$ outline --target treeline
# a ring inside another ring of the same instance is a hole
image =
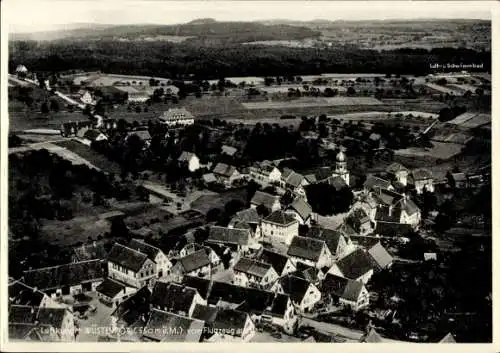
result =
[[[49,72],[77,69],[89,70],[98,68],[104,72],[124,74],[136,74],[177,79],[192,77],[203,79],[215,79],[234,76],[269,76],[318,74],[326,72],[349,73],[387,73],[424,75],[430,73],[430,64],[438,62],[455,63],[482,62],[486,71],[491,69],[491,52],[479,52],[469,49],[442,48],[429,50],[419,49],[402,49],[387,51],[366,50],[349,47],[326,48],[321,50],[314,48],[293,48],[261,46],[223,45],[200,46],[187,43],[145,42],[123,42],[108,40],[101,41],[55,42],[35,42],[17,41],[9,43],[10,51],[9,69],[13,71],[20,62],[31,70]]]

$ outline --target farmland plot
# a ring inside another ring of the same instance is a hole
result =
[[[366,105],[380,105],[384,103],[372,97],[333,97],[331,98],[302,98],[291,101],[273,101],[249,103],[242,103],[243,106],[248,109],[276,109],[297,108],[318,107],[341,106]]]

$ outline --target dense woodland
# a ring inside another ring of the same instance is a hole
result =
[[[429,50],[423,49],[402,49],[386,51],[364,50],[351,47],[334,47],[325,49],[272,47],[266,46],[218,45],[202,46],[185,43],[147,42],[122,42],[114,40],[82,41],[49,42],[19,41],[10,42],[9,70],[14,70],[19,63],[43,72],[50,72],[77,69],[89,70],[98,69],[108,73],[144,75],[177,79],[192,76],[196,78],[207,79],[236,76],[267,76],[317,74],[326,72],[349,73],[374,73],[372,72],[422,75],[430,73],[430,63],[484,63],[484,70],[491,70],[491,55],[490,51],[480,52],[468,49],[441,48]]]

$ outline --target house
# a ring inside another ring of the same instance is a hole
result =
[[[146,285],[152,285],[154,281],[158,276],[155,262],[148,257],[148,255],[119,243],[115,243],[112,247],[108,255],[107,261],[108,265],[108,277],[133,287],[140,288]]]
[[[194,124],[194,116],[188,111],[184,108],[169,108],[169,110],[163,113],[159,118],[161,123],[169,126],[182,125],[187,126],[185,125],[190,125]]]
[[[286,208],[285,212],[289,214],[293,215],[298,222],[303,225],[309,225],[313,214],[312,208],[302,197],[298,197]]]
[[[341,232],[337,230],[334,230],[317,226],[312,226],[306,235],[308,237],[319,240],[324,241],[331,255],[333,261],[334,261],[342,257],[346,254],[353,248],[352,243],[348,237],[347,237]]]
[[[375,217],[375,221],[380,221],[398,223],[409,224],[414,227],[418,226],[421,220],[421,212],[417,205],[405,194],[400,194],[393,191],[383,189],[379,189],[372,195],[379,204]]]
[[[378,334],[375,329],[371,328],[368,333],[361,338],[360,342],[363,343],[383,343],[384,341],[382,337]]]
[[[302,278],[315,285],[318,286],[324,277],[323,270],[313,266],[310,266],[302,262],[296,262],[296,271],[291,274],[297,277]]]
[[[264,289],[270,288],[279,277],[278,273],[274,269],[270,264],[243,257],[233,266],[234,276],[234,284],[247,287],[254,287]]]
[[[96,289],[97,297],[103,302],[109,306],[114,307],[119,304],[137,291],[137,289],[133,287],[128,286],[111,278],[107,278],[98,285]]]
[[[264,161],[251,166],[249,170],[250,174],[250,178],[261,185],[265,185],[273,183],[279,183],[281,180],[281,172],[274,165],[267,161]]]
[[[128,92],[128,97],[127,101],[130,103],[144,103],[150,99],[150,97],[149,93],[144,90],[135,90],[135,92],[132,91]]]
[[[438,343],[457,343],[454,337],[451,333],[449,333],[443,337]]]
[[[204,250],[207,254],[209,258],[212,270],[217,269],[221,263],[221,259],[220,258],[215,251],[208,246],[204,246],[196,243],[189,243],[182,248],[179,253],[179,257],[184,257],[201,250]]]
[[[462,188],[467,188],[468,186],[468,179],[465,173],[459,172],[461,173],[452,173],[451,176],[452,186],[459,189]]]
[[[291,275],[287,275],[279,280],[273,289],[277,292],[287,294],[295,307],[297,312],[302,313],[311,312],[316,304],[321,300],[321,293],[315,285],[302,278]]]
[[[328,273],[358,281],[362,281],[366,285],[373,274],[376,267],[376,265],[369,254],[362,249],[359,248],[345,256],[333,264]]]
[[[132,136],[137,136],[140,141],[144,142],[146,146],[149,145],[152,139],[152,137],[149,131],[147,130],[139,130],[135,131],[132,131],[128,132],[126,136],[126,140],[127,140]]]
[[[373,227],[370,218],[363,208],[355,208],[345,220],[346,223],[353,228],[356,233],[360,235],[365,235],[369,234],[373,231]]]
[[[152,309],[148,320],[143,331],[143,340],[147,342],[180,342],[197,343],[201,341],[201,337],[205,323],[202,321],[156,309]]]
[[[272,302],[271,306],[266,310],[262,314],[260,318],[262,322],[269,322],[274,325],[281,327],[287,332],[293,332],[293,327],[298,318],[296,315],[294,306],[291,299],[289,295],[277,293]]]
[[[10,305],[23,305],[35,307],[50,307],[55,306],[55,302],[45,293],[35,288],[33,288],[23,283],[22,281],[17,280],[8,284],[8,296]]]
[[[212,226],[209,231],[209,235],[206,241],[207,245],[213,244],[217,245],[221,245],[230,249],[234,253],[240,254],[244,254],[248,253],[249,249],[251,234],[250,230],[248,229],[233,228],[218,226]]]
[[[280,209],[281,207],[280,200],[279,196],[273,195],[260,191],[256,191],[250,202],[250,206],[255,209],[259,206],[264,206],[270,212],[276,211]]]
[[[322,299],[330,297],[334,304],[338,304],[349,307],[353,310],[356,311],[369,305],[369,293],[363,282],[350,279],[328,273],[323,280],[321,286]]]
[[[147,255],[150,260],[156,264],[155,271],[158,277],[162,277],[165,275],[169,274],[172,264],[162,250],[143,241],[139,239],[132,239],[127,246],[132,249]]]
[[[91,260],[55,266],[24,271],[23,278],[23,282],[29,286],[45,292],[49,297],[54,298],[64,295],[73,295],[86,292],[95,291],[96,287],[103,281],[106,276],[105,266],[101,260]]]
[[[151,308],[157,309],[187,317],[191,317],[193,313],[194,309],[197,304],[206,305],[206,301],[200,295],[196,289],[182,284],[162,282],[163,281],[157,281],[154,286],[150,300]]]
[[[8,310],[9,336],[9,340],[16,341],[30,341],[53,342],[74,342],[76,337],[75,332],[74,318],[72,313],[66,308],[58,308],[40,307],[17,305],[10,305]]]
[[[107,252],[104,246],[104,243],[100,242],[93,242],[93,243],[73,248],[73,252],[72,256],[73,262],[76,262],[92,260],[105,260],[107,257]]]
[[[207,342],[230,342],[234,343],[241,342],[249,342],[255,334],[255,325],[248,314],[241,311],[230,309],[219,309],[213,322],[208,328],[208,333],[212,335],[207,340]]]
[[[98,130],[88,130],[84,133],[83,137],[82,142],[86,145],[90,146],[91,144],[108,140],[107,136]]]
[[[233,156],[237,153],[238,150],[234,147],[226,145],[223,145],[221,149],[222,154],[225,154],[232,157]]]
[[[198,251],[181,258],[177,260],[176,264],[172,268],[171,273],[176,280],[176,281],[181,282],[183,277],[187,275],[192,276],[209,277],[211,272],[211,266],[209,257],[204,249]]]
[[[145,286],[117,305],[115,309],[111,314],[111,329],[114,331],[130,327],[141,327],[145,326],[147,317],[148,317],[150,310],[150,306],[151,290],[146,286]]]
[[[230,221],[228,225],[229,228],[237,228],[243,224],[248,224],[250,227],[251,233],[255,238],[259,238],[261,235],[261,218],[258,214],[255,208],[250,207],[250,208],[242,210],[236,213]]]
[[[426,253],[422,254],[424,255],[424,261],[437,261],[437,254],[434,252],[430,253]]]
[[[301,263],[318,268],[329,267],[332,265],[332,255],[326,244],[323,240],[319,240],[310,237],[294,236],[287,251],[287,256],[295,263],[301,262]]]
[[[411,175],[408,179],[408,184],[413,185],[417,193],[420,194],[424,192],[424,190],[430,192],[434,192],[434,179],[432,173],[427,169],[423,168],[419,168],[412,171]]]
[[[211,327],[215,320],[217,314],[220,308],[216,307],[207,305],[196,304],[192,314],[192,318],[203,321],[205,324],[205,328]],[[202,340],[207,337],[209,337],[212,335],[205,332],[202,336]]]
[[[286,275],[295,271],[296,267],[288,256],[278,253],[268,249],[263,249],[260,254],[256,258],[257,260],[264,263],[270,264],[277,273],[279,277]]]
[[[200,168],[200,163],[199,159],[194,153],[190,152],[183,151],[179,157],[178,162],[187,166],[187,167],[190,172],[194,172]]]
[[[394,187],[393,187],[391,182],[389,181],[376,176],[370,175],[369,175],[363,184],[363,189],[364,187],[365,192],[377,191],[378,189],[393,190],[394,190]]]
[[[305,191],[304,187],[309,184],[309,183],[304,176],[291,170],[292,169],[285,168],[281,175],[281,183],[284,188],[289,190],[295,194],[301,196],[305,196]]]
[[[218,163],[212,171],[218,182],[227,186],[231,186],[234,181],[239,179],[242,177],[241,176],[237,169],[233,166],[228,165],[224,163]]]
[[[85,90],[81,96],[80,98],[81,102],[87,105],[87,104],[91,105],[95,105],[96,102],[91,93],[87,90]]]
[[[401,164],[399,163],[393,163],[386,168],[386,173],[392,178],[397,181],[400,185],[405,186],[407,185],[408,181],[409,170]]]
[[[352,209],[356,209],[360,208],[364,210],[364,211],[368,216],[371,221],[374,221],[378,205],[377,201],[373,198],[372,194],[369,194],[363,193],[359,195],[358,194],[358,198],[354,204],[353,203]]]
[[[203,182],[208,186],[217,182],[217,180],[216,176],[212,173],[207,173],[202,175]]]
[[[278,241],[286,244],[290,244],[293,237],[298,236],[299,222],[293,216],[282,211],[278,210],[271,213],[268,217],[264,218],[261,222],[261,228],[262,236],[269,239]]]
[[[393,261],[392,257],[382,245],[379,241],[367,249],[367,253],[372,259],[375,265],[377,266],[378,270],[383,270],[388,268],[392,265]]]

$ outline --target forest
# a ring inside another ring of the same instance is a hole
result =
[[[460,48],[414,49],[401,49],[382,51],[360,49],[350,46],[339,46],[322,49],[312,48],[289,48],[277,46],[248,46],[233,44],[202,46],[190,43],[144,42],[129,42],[103,39],[98,41],[83,40],[79,41],[56,41],[52,42],[14,41],[9,42],[9,71],[14,71],[18,64],[22,63],[33,71],[48,73],[77,69],[88,70],[100,70],[106,73],[143,75],[179,79],[215,79],[234,76],[276,76],[318,74],[327,72],[348,73],[384,73],[425,75],[431,72],[430,63],[482,63],[485,71],[491,71],[491,52]]]

